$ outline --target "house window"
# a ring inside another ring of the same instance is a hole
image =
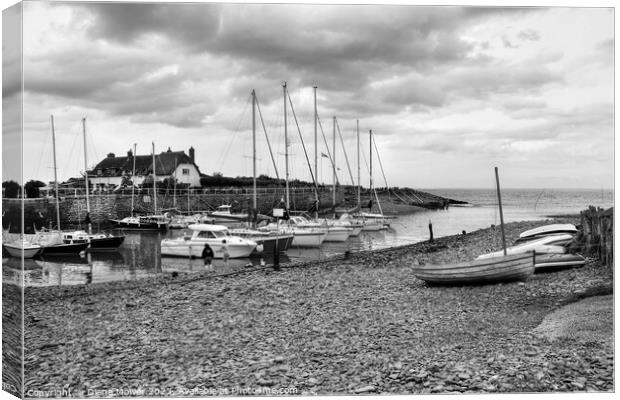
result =
[[[182,171],[182,175],[188,175],[190,174],[190,170],[187,168],[183,168]]]

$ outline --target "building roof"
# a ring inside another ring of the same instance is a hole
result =
[[[97,164],[88,174],[94,177],[101,176],[121,176],[125,174],[131,175],[133,168],[134,158],[135,162],[136,176],[145,176],[152,173],[153,161],[152,155],[138,155],[134,157],[130,151],[127,156],[117,157],[111,152],[108,156]],[[155,155],[156,175],[161,176],[169,175],[173,174],[175,167],[180,164],[190,164],[194,165],[200,174],[200,170],[190,157],[183,151],[171,151],[169,148],[168,151]],[[101,174],[97,174],[98,169],[102,171]]]

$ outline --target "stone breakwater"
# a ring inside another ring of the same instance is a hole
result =
[[[581,297],[612,290],[610,272],[591,259],[584,268],[535,275],[526,282],[468,287],[431,287],[413,277],[410,266],[416,263],[458,261],[499,247],[499,231],[489,229],[391,249],[353,254],[348,259],[338,258],[319,263],[296,264],[276,272],[269,268],[248,269],[233,275],[215,277],[207,274],[168,276],[137,282],[118,282],[71,288],[26,288],[25,390],[71,389],[72,396],[88,396],[115,388],[142,391],[138,394],[230,393],[235,388],[267,388],[273,392],[285,388],[298,394],[547,392],[552,391],[613,391],[613,340],[553,340],[533,332],[547,314]],[[537,223],[508,223],[507,236],[511,240]]]

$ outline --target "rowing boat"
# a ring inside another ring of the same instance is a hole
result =
[[[523,254],[511,255],[451,264],[439,265],[431,265],[417,266],[413,268],[413,273],[417,278],[432,284],[457,285],[494,283],[501,282],[520,281],[525,280],[534,273],[534,258],[532,254],[527,253]]]

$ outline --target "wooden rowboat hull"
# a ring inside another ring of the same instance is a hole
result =
[[[534,258],[532,254],[519,254],[452,264],[440,265],[426,265],[413,268],[414,276],[429,283],[449,285],[476,284],[496,283],[501,282],[521,281],[525,280],[534,273]]]

